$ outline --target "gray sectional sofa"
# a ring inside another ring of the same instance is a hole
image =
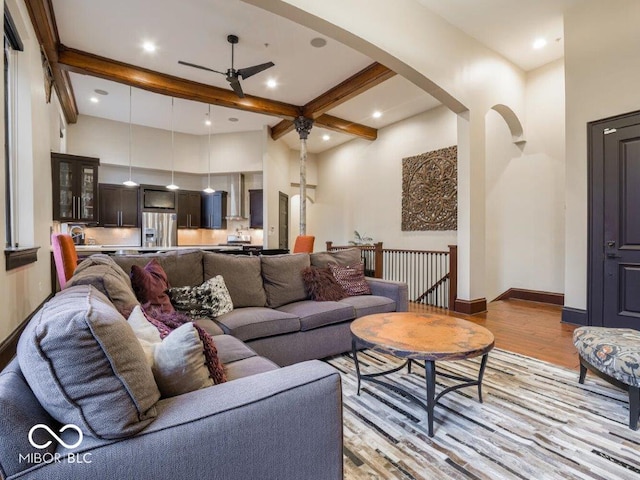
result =
[[[268,259],[189,251],[154,255],[115,257],[122,271],[101,260],[82,267],[67,288],[50,300],[34,317],[19,340],[18,355],[0,374],[0,478],[13,479],[155,478],[160,479],[287,479],[328,480],[342,478],[342,402],[339,372],[317,359],[350,350],[349,323],[356,317],[378,311],[407,310],[406,285],[369,279],[373,295],[347,298],[339,302],[316,302],[303,298],[296,276],[300,265],[353,261],[358,251],[337,254],[290,255]],[[212,334],[228,382],[168,398],[161,398],[138,341],[120,311],[127,304],[130,292],[112,288],[134,264],[143,265],[155,257],[167,273],[172,286],[198,285],[214,274],[224,276],[235,310],[214,319],[199,318],[196,323]],[[80,445],[69,445],[79,438],[65,423],[77,424],[85,434]]]
[[[128,273],[134,265],[143,266],[154,257],[166,271],[171,287],[195,286],[216,275],[223,276],[234,305],[234,310],[214,319],[198,319],[197,323],[214,335],[222,333],[231,335],[244,342],[259,354],[282,366],[350,351],[351,347],[350,323],[353,319],[369,314],[408,310],[407,284],[371,278],[366,278],[373,294],[345,298],[337,302],[318,302],[309,300],[299,273],[306,266],[324,267],[331,263],[349,265],[360,261],[360,249],[354,248],[333,253],[323,252],[304,254],[265,256],[243,256],[197,251],[174,251],[163,254],[114,256],[114,260]]]

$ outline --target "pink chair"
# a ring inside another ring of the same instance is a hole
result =
[[[70,235],[54,233],[51,237],[55,265],[61,290],[65,288],[67,282],[73,274],[77,266],[78,257],[72,237]]]
[[[294,244],[293,253],[312,253],[315,239],[315,236],[305,235],[301,235],[297,237]]]

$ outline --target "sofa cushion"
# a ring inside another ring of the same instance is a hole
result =
[[[229,380],[233,380],[258,374],[278,369],[280,368],[278,365],[264,357],[258,356],[254,356],[231,363],[227,366],[227,376]]]
[[[224,335],[225,333],[221,327],[211,319],[202,317],[200,318],[194,319],[193,323],[200,327],[206,332],[213,337],[215,336]]]
[[[305,300],[285,305],[276,310],[294,315],[300,318],[300,330],[305,331],[332,324],[354,319],[355,313],[353,306],[337,302],[330,301],[324,302],[318,302],[310,300]]]
[[[87,435],[105,439],[114,439],[130,436],[145,428],[156,416],[155,404],[160,397],[152,372],[145,359],[145,355],[133,331],[124,318],[115,310],[106,297],[93,287],[84,285],[66,288],[41,308],[27,326],[18,343],[18,358],[22,372],[37,398],[50,415],[62,423],[74,423]]]
[[[189,286],[169,288],[168,294],[175,309],[186,312],[192,317],[216,317],[233,310],[233,304],[229,293],[222,276],[218,275],[207,280],[203,284],[193,287]]]
[[[300,320],[298,316],[289,314],[281,311],[263,307],[247,307],[240,309],[236,309],[228,313],[216,318],[216,322],[222,327],[225,332],[243,341],[283,334],[285,333],[296,332],[300,330]]]
[[[47,425],[54,430],[58,430],[57,423],[40,404],[27,383],[19,367],[17,360],[14,358],[0,374],[0,430],[3,434],[0,443],[0,476],[9,477],[32,466],[30,462],[20,461],[20,455],[24,456],[34,453],[51,455],[55,452],[57,443],[53,442],[41,449],[37,449],[29,442],[27,432],[33,426],[39,424]],[[34,444],[44,445],[52,439],[44,429],[36,429],[33,433]]]
[[[348,265],[352,265],[362,261],[361,256],[361,249],[353,247],[355,248],[351,248],[329,252],[318,252],[310,254],[310,261],[312,266],[317,267],[327,267],[331,264],[335,264],[344,266]]]
[[[364,276],[364,264],[361,262],[353,265],[343,266],[331,264],[329,267],[336,280],[343,288],[347,295],[351,296],[371,294],[371,289]]]
[[[128,316],[136,305],[138,305],[138,301],[133,291],[129,276],[108,255],[98,254],[90,257],[80,263],[71,278],[67,283],[67,287],[78,285],[92,285],[107,297],[113,304],[118,311],[124,316]]]
[[[219,335],[214,338],[218,351],[219,358],[226,368],[228,364],[241,360],[252,357],[257,355],[256,352],[249,347],[245,343],[230,335]]]
[[[231,255],[209,252],[204,252],[204,276],[206,280],[220,274],[223,277],[235,308],[248,307],[265,307],[267,300],[262,281],[260,257],[254,256]]]
[[[372,295],[348,296],[339,302],[354,307],[356,318],[372,314],[392,312],[396,311],[396,305],[395,301],[387,297]]]
[[[336,280],[329,267],[312,267],[303,268],[302,275],[304,284],[308,295],[311,300],[320,301],[338,301],[346,297],[347,295],[343,288]]]
[[[268,256],[261,256],[262,272],[264,287],[267,297],[267,306],[274,308],[297,301],[307,299],[307,294],[302,276],[302,271],[306,268],[310,266],[309,254],[305,253],[291,254]]]
[[[174,310],[169,297],[167,293],[169,286],[166,273],[156,260],[152,258],[143,268],[137,265],[133,265],[131,271],[131,281],[133,290],[137,298],[146,307],[158,308],[163,312],[173,312]]]
[[[176,250],[162,253],[135,255],[118,255],[113,257],[116,263],[121,266],[124,271],[129,274],[133,265],[137,265],[142,268],[152,259],[156,259],[166,273],[171,287],[194,286],[202,284],[205,280],[203,272],[203,252],[199,250]]]

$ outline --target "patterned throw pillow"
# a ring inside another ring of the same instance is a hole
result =
[[[342,287],[348,296],[367,295],[371,295],[371,290],[364,276],[364,263],[360,263],[354,265],[344,266],[329,264],[329,267],[333,275],[337,281]]]
[[[169,295],[174,308],[180,311],[186,312],[192,317],[216,317],[233,310],[233,304],[228,290],[222,276],[218,275],[209,279],[199,286],[191,287],[187,286],[183,287],[169,288]]]
[[[337,281],[333,275],[329,267],[320,268],[314,267],[307,267],[302,270],[302,276],[306,290],[310,298],[315,301],[339,301],[348,296],[342,287]]]

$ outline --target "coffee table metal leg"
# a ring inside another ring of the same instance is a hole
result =
[[[481,364],[478,376],[478,391],[479,403],[483,403],[482,396],[482,382],[485,369],[488,357],[488,354],[484,354],[481,361]]]
[[[361,377],[358,358],[357,355],[356,343],[355,339],[352,339],[352,352],[354,360],[356,370],[357,378],[357,394],[359,397],[360,393],[361,381]]]
[[[428,432],[429,437],[434,437],[433,424],[433,414],[436,401],[435,398],[435,382],[436,372],[435,361],[425,360],[425,367],[426,390],[427,408]]]

